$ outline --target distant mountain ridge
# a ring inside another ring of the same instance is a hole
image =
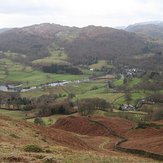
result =
[[[21,28],[15,28],[0,34],[0,51],[9,51],[24,54],[31,60],[43,57],[48,55],[48,47],[53,43],[54,43],[61,47],[65,49],[66,53],[69,55],[71,60],[73,61],[75,57],[80,59],[82,57],[96,57],[102,59],[109,59],[109,56],[124,55],[129,55],[129,53],[132,55],[142,52],[140,51],[144,48],[144,44],[143,40],[134,34],[131,34],[125,31],[107,27],[88,26],[83,28],[71,27],[63,26],[55,24],[44,23],[44,24],[35,25],[27,27]]]
[[[147,64],[148,60],[144,62],[133,59],[135,56],[152,52],[162,54],[163,52],[163,43],[157,41],[157,39],[162,39],[163,37],[162,26],[160,22],[159,25],[144,24],[146,25],[136,25],[130,26],[123,30],[108,27],[94,26],[93,25],[81,28],[64,26],[56,24],[45,23],[21,28],[14,28],[5,32],[0,33],[0,51],[5,52],[9,51],[23,55],[25,58],[24,60],[30,62],[42,58],[49,56],[49,47],[51,47],[55,50],[61,50],[66,54],[68,59],[72,64],[81,65],[88,65],[93,63],[97,60],[111,60],[115,63],[122,63],[136,65]],[[152,54],[153,58],[149,58],[149,63],[151,60],[155,60],[155,55]],[[151,37],[155,36],[154,42]],[[156,57],[158,59],[154,62],[157,64],[157,60],[161,60]],[[147,37],[142,37],[143,34]]]
[[[150,57],[147,61],[147,59],[145,60],[143,65],[147,65],[148,63],[148,62],[156,66],[160,66],[160,70],[163,64],[163,21],[155,21],[153,22],[140,23],[129,26],[125,29],[126,31],[134,33],[144,38],[145,41],[148,42],[148,46],[146,47],[147,51],[149,51],[157,55],[153,56],[155,57]],[[141,62],[143,62],[142,60]]]
[[[17,53],[24,54],[31,60],[38,59],[36,58],[41,58],[48,55],[48,50],[47,48],[50,43],[54,41],[54,36],[56,33],[61,31],[65,29],[66,28],[67,30],[67,27],[62,26],[58,25],[45,23],[46,24],[35,25],[27,27],[19,28],[14,28],[0,34],[0,50],[3,51],[9,51]]]
[[[158,39],[163,39],[163,22],[161,21],[158,21],[154,22],[149,22],[143,23],[139,23],[132,25],[131,25],[124,29],[127,31],[130,32],[134,32],[140,34],[145,34],[147,36]]]
[[[135,55],[141,53],[143,48],[144,48],[145,44],[141,38],[134,34],[126,32],[126,31],[112,28],[104,27],[89,26],[81,29],[79,33],[79,36],[77,37],[72,41],[67,43],[65,47],[65,48],[73,61],[76,55],[79,57],[78,58],[79,62],[85,59],[90,59],[92,56],[101,59],[110,59],[114,60],[117,58],[128,57],[126,56]],[[76,50],[77,52],[77,54],[76,54]]]
[[[12,28],[1,28],[0,31],[0,33],[2,33],[11,29]]]

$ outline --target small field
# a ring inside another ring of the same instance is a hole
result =
[[[136,111],[122,111],[115,109],[113,109],[113,112],[109,112],[98,110],[94,112],[94,115],[98,116],[99,115],[109,117],[119,117],[124,118],[130,120],[134,122],[140,122],[142,121],[143,122],[147,120],[145,119],[148,114],[146,112]]]
[[[7,116],[11,117],[15,119],[24,119],[25,117],[25,112],[23,111],[12,111],[8,110],[0,109],[0,115]]]
[[[69,64],[67,55],[62,51],[61,50],[57,50],[51,49],[49,47],[50,54],[49,56],[41,59],[36,60],[31,63],[41,65],[52,64]]]
[[[108,68],[112,68],[114,66],[110,64],[106,61],[104,60],[100,60],[95,64],[93,64],[89,66],[91,68],[96,70],[100,70],[104,67]]]
[[[67,117],[70,115],[63,115],[55,114],[57,115],[53,115],[46,117],[41,117],[45,125],[45,126],[49,126],[55,124],[55,123],[58,119]],[[35,118],[30,118],[32,119],[27,119],[28,122],[30,122],[34,123]],[[75,114],[71,114],[71,116],[78,116],[78,115],[76,112]]]

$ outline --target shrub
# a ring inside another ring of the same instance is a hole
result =
[[[44,116],[49,116],[55,114],[69,114],[73,112],[74,112],[73,107],[73,103],[68,99],[65,99],[61,100],[57,100],[59,101],[51,100],[47,101],[43,100],[39,102],[36,102],[35,107],[36,105],[37,112],[37,116],[41,117]]]
[[[98,88],[98,86],[94,86],[90,88],[90,91],[95,90],[99,89]]]
[[[142,128],[140,129],[153,128],[159,129],[161,128],[157,125],[153,123],[141,122],[139,122],[136,128],[137,129]]]
[[[69,99],[71,99],[75,97],[76,95],[73,93],[69,93],[68,96]]]
[[[163,120],[163,109],[161,108],[157,108],[159,109],[155,109],[152,115],[152,120],[156,121],[157,120]]]
[[[24,147],[24,151],[27,152],[43,152],[42,148],[37,145],[31,144],[32,145],[27,145]]]
[[[20,137],[15,134],[13,133],[9,135],[14,138],[18,138]]]
[[[41,125],[45,125],[45,124],[41,117],[36,117],[34,120],[34,124]]]

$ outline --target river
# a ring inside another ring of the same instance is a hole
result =
[[[13,84],[8,85],[6,84],[0,85],[0,91],[7,92],[27,92],[32,90],[39,89],[45,87],[50,87],[63,86],[70,83],[74,84],[77,83],[81,83],[88,82],[91,80],[87,79],[82,80],[68,81],[66,81],[53,82],[46,84],[44,84],[39,86],[35,86],[27,88],[22,88],[22,85],[11,85]]]

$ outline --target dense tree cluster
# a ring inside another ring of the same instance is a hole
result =
[[[163,103],[163,94],[156,94],[158,93],[155,94],[150,96],[146,98],[147,100],[157,103]]]
[[[67,98],[62,100],[57,100],[59,99],[57,98],[61,96],[53,95],[44,95],[37,98],[38,99],[33,99],[31,103],[32,104],[30,104],[26,106],[26,110],[32,110],[37,114],[35,115],[40,117],[43,116],[49,116],[55,114],[69,114],[77,111],[73,109],[73,103],[68,99]]]
[[[31,100],[28,99],[24,97],[22,98],[19,93],[13,92],[4,92],[0,91],[0,105],[4,105],[9,107],[8,108],[9,110],[11,105],[15,107],[14,108],[18,109],[19,107],[19,106],[23,105],[24,106],[31,104]]]
[[[67,65],[55,64],[51,64],[53,65],[42,66],[42,70],[45,72],[50,73],[65,74],[65,73],[72,74],[82,74],[82,72],[79,68],[71,66],[72,65]]]
[[[95,110],[108,110],[109,107],[110,109],[110,104],[103,99],[97,98],[86,98],[88,99],[83,99],[79,101],[78,106],[78,110],[81,115],[88,115],[92,114]]]

